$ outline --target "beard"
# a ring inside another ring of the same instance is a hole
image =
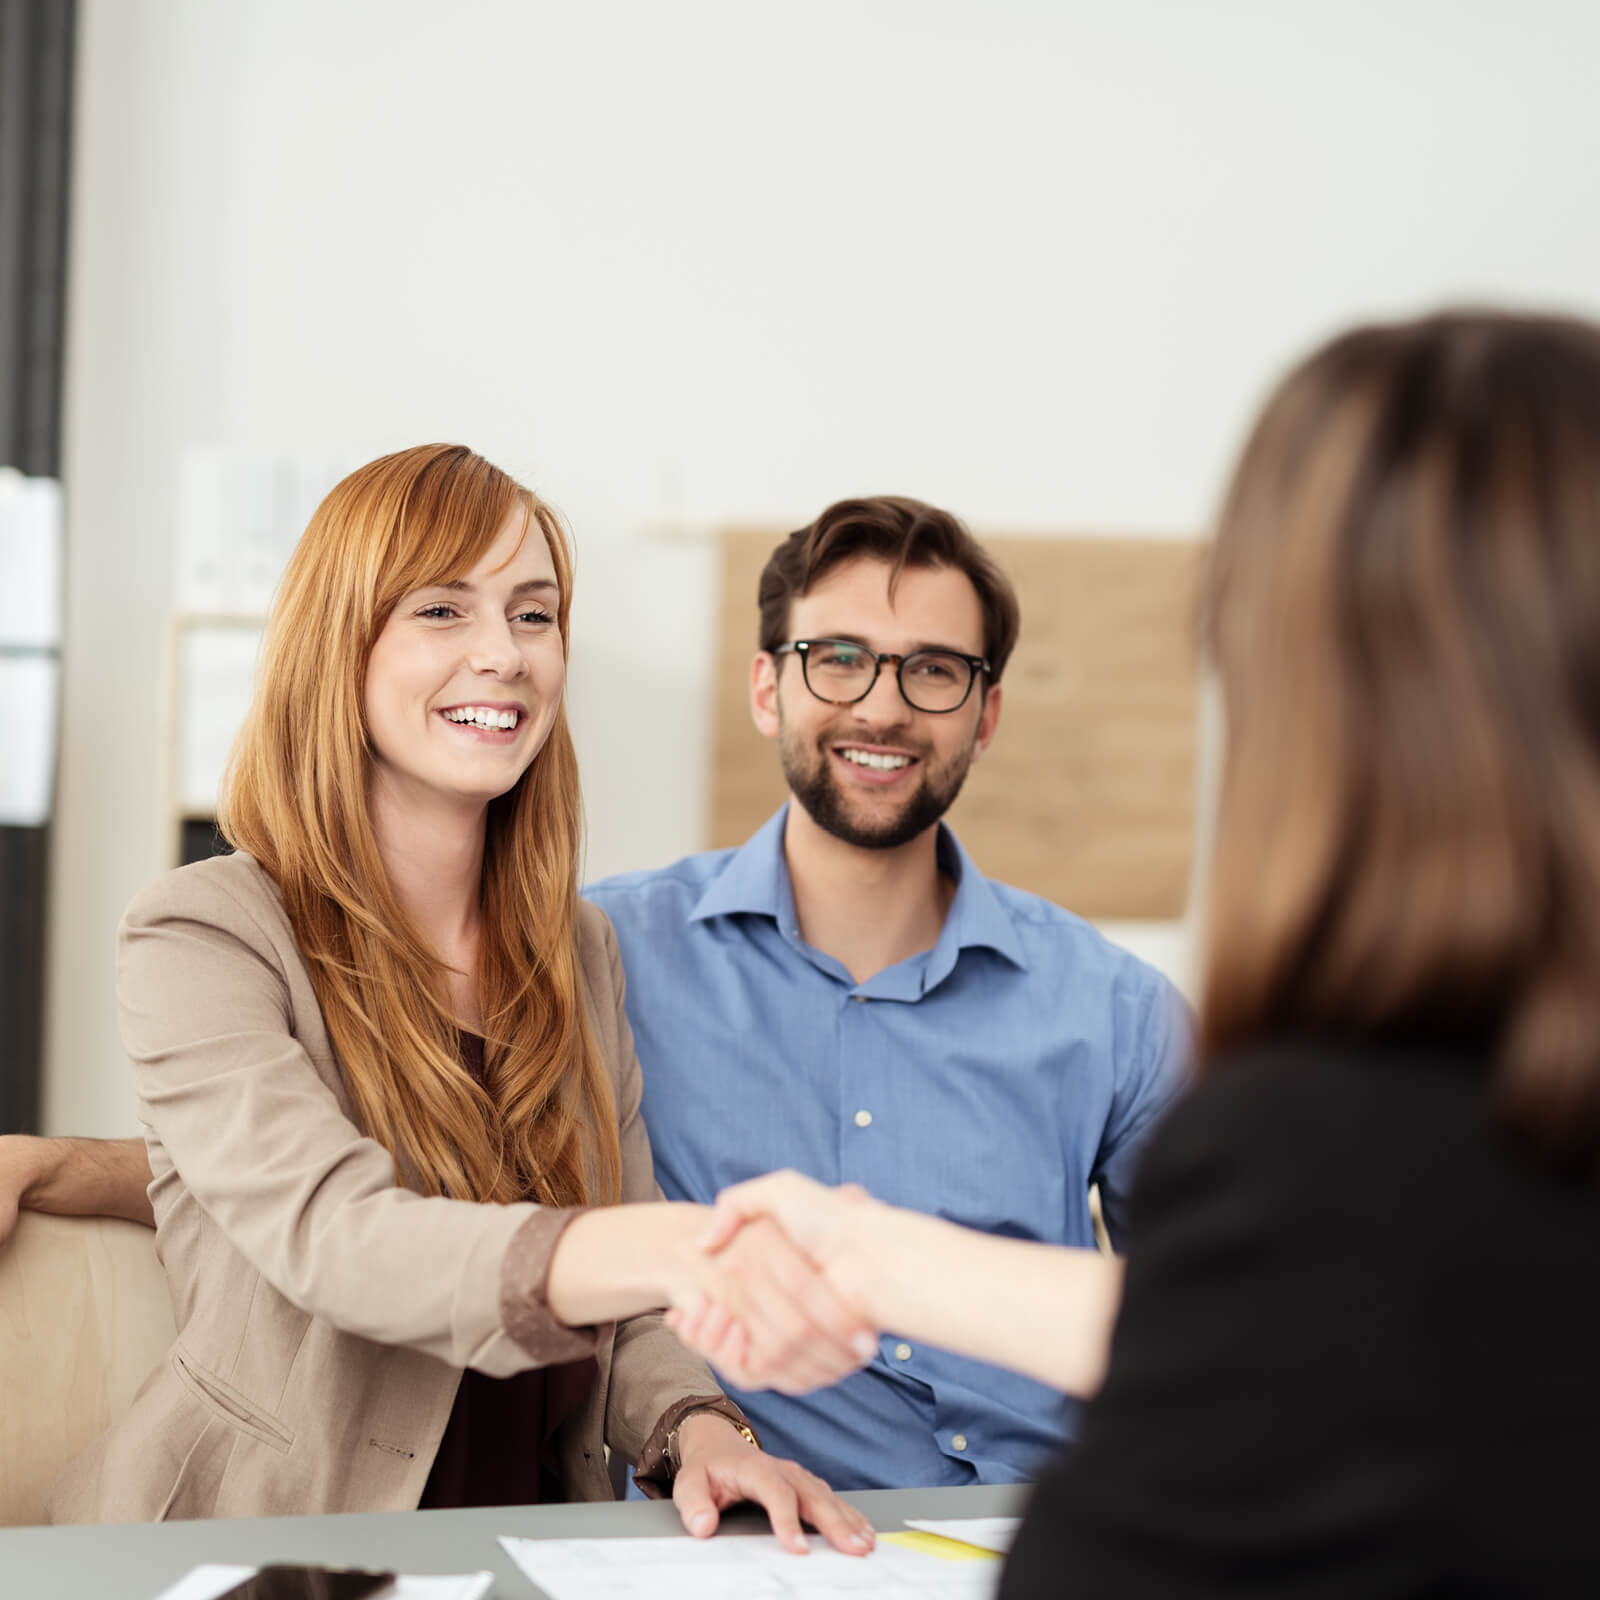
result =
[[[832,767],[830,748],[840,742],[839,735],[826,735],[809,744],[783,722],[780,712],[779,749],[782,770],[794,798],[819,828],[845,843],[865,850],[890,850],[905,845],[939,820],[957,798],[973,759],[971,746],[937,765],[919,756],[920,779],[892,811],[862,817]]]

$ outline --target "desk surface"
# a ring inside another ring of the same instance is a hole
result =
[[[674,1508],[667,1502],[620,1503],[218,1521],[0,1529],[0,1594],[7,1600],[149,1600],[195,1565],[207,1562],[262,1564],[271,1561],[380,1567],[416,1574],[493,1570],[496,1600],[533,1600],[541,1593],[512,1563],[496,1541],[503,1534],[534,1538],[656,1537],[683,1531]],[[862,1510],[880,1531],[894,1531],[909,1517],[969,1517],[1019,1514],[1027,1491],[1022,1485],[859,1492],[843,1496]],[[724,1518],[725,1536],[768,1531],[763,1515],[742,1509]]]

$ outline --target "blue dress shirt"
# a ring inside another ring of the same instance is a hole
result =
[[[584,891],[612,920],[619,940],[657,1175],[667,1198],[710,1203],[723,1186],[785,1166],[830,1184],[855,1181],[883,1199],[1007,1237],[1093,1246],[1087,1191],[1097,1181],[1110,1234],[1117,1239],[1139,1146],[1183,1079],[1190,1050],[1189,1012],[1165,978],[1074,916],[1043,899],[984,879],[948,828],[939,828],[938,860],[957,887],[937,944],[857,985],[842,964],[802,942],[783,848],[785,807],[741,848],[691,856],[665,869],[617,875]],[[1076,1408],[1036,1381],[888,1334],[870,1366],[830,1390],[799,1397],[730,1389],[774,1454],[793,1457],[842,1490],[1025,1480],[1072,1433]]]

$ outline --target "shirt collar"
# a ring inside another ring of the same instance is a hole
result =
[[[1012,920],[988,879],[982,875],[951,829],[943,823],[939,825],[937,846],[939,866],[957,885],[941,935],[933,954],[933,966],[941,965],[940,956],[948,948],[952,966],[955,953],[966,948],[977,947],[990,948],[1024,971],[1028,963]]]
[[[690,914],[690,923],[724,915],[761,914],[788,928],[794,921],[792,889],[783,848],[788,801],[729,859],[719,875],[708,885]],[[1020,969],[1027,969],[1026,957],[1012,921],[988,880],[984,878],[949,827],[940,823],[936,844],[939,866],[957,885],[940,938],[931,954],[930,967],[947,971],[962,948],[989,947]]]
[[[691,923],[722,915],[748,913],[768,916],[786,925],[793,922],[792,892],[782,846],[788,808],[787,802],[742,846],[736,850],[696,903],[689,917]]]

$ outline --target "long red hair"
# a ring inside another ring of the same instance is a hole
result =
[[[382,863],[367,803],[372,754],[363,711],[364,670],[374,641],[400,597],[420,587],[466,576],[519,505],[549,547],[560,585],[557,620],[564,649],[568,641],[573,562],[558,516],[536,496],[463,446],[428,445],[380,458],[342,480],[319,506],[287,566],[268,626],[255,696],[224,779],[218,822],[230,844],[253,855],[279,886],[348,1087],[365,1130],[395,1156],[403,1181],[420,1192],[487,1201],[534,1199],[563,1206],[619,1197],[620,1167],[615,1105],[584,1007],[576,950],[581,809],[577,763],[564,706],[537,758],[513,788],[488,805],[477,982],[486,1035],[484,1083],[478,1086],[460,1067],[457,1024],[447,1003],[443,964],[402,912]]]

